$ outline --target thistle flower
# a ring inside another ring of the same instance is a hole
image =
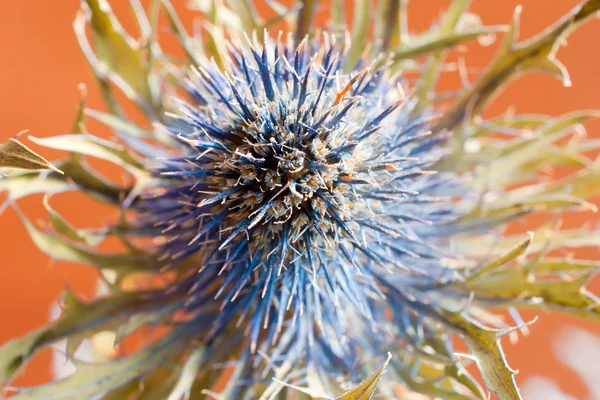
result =
[[[498,89],[515,74],[539,68],[569,82],[566,71],[553,55],[567,31],[600,10],[600,1],[588,0],[542,34],[526,42],[518,43],[518,12],[495,59],[473,85],[461,89],[449,107],[443,94],[435,94],[435,82],[448,51],[463,41],[497,32],[504,27],[466,27],[468,1],[455,0],[438,25],[422,36],[410,38],[405,29],[405,1],[380,1],[378,15],[372,15],[367,0],[356,0],[354,20],[347,33],[336,1],[329,24],[319,34],[312,23],[316,3],[310,0],[290,8],[273,3],[277,17],[262,20],[248,1],[215,2],[203,9],[207,23],[203,37],[189,37],[168,1],[154,2],[149,20],[137,1],[131,1],[143,34],[138,43],[123,32],[106,2],[86,0],[74,24],[79,41],[104,93],[109,113],[87,110],[82,100],[73,134],[33,140],[40,145],[69,152],[69,158],[52,164],[16,141],[0,147],[2,166],[53,171],[21,171],[0,181],[12,200],[41,191],[48,194],[76,190],[115,205],[123,215],[118,222],[100,230],[76,230],[45,202],[54,231],[44,233],[20,215],[35,244],[56,259],[91,263],[99,269],[108,294],[86,304],[67,291],[62,299],[63,317],[48,327],[8,343],[0,349],[0,381],[7,382],[36,351],[66,337],[69,358],[84,340],[111,331],[116,343],[147,326],[163,326],[164,334],[128,356],[98,363],[77,363],[74,375],[39,387],[17,389],[17,398],[201,398],[205,396],[223,399],[328,397],[343,393],[342,399],[371,398],[377,385],[385,398],[397,398],[399,386],[436,398],[485,399],[488,395],[454,352],[455,339],[464,341],[484,378],[486,389],[505,399],[521,398],[499,339],[527,327],[515,310],[520,307],[562,311],[597,320],[597,299],[584,288],[597,269],[594,262],[549,256],[549,252],[597,242],[594,231],[556,231],[544,225],[527,238],[502,233],[510,221],[531,213],[595,207],[589,203],[599,171],[596,161],[579,161],[584,168],[561,181],[528,184],[547,163],[572,163],[574,152],[589,149],[589,143],[575,139],[563,148],[554,145],[593,113],[581,112],[558,118],[505,116],[486,122],[479,115]],[[165,13],[189,60],[180,62],[162,52],[153,24],[159,11]],[[104,159],[121,167],[134,181],[130,187],[118,187],[99,176],[85,162],[84,155]],[[153,129],[140,128],[129,121],[112,93],[116,85],[147,115]],[[113,128],[116,142],[105,141],[86,132],[85,114]],[[124,253],[100,253],[93,248],[108,237],[116,237],[126,245]],[[516,321],[512,327],[491,310],[508,308]],[[287,31],[276,34],[265,29],[282,21]],[[495,139],[494,132],[511,133],[511,139]],[[86,26],[91,31],[94,47],[87,42]],[[224,387],[215,386],[226,375]],[[23,182],[36,182],[23,190]]]
[[[166,183],[149,189],[136,206],[143,210],[144,228],[166,237],[158,256],[169,260],[168,268],[177,268],[177,261],[199,253],[198,272],[192,278],[187,307],[193,310],[219,300],[221,311],[213,325],[209,337],[222,335],[234,319],[250,336],[250,352],[255,353],[261,333],[266,343],[263,350],[274,360],[282,358],[294,364],[309,363],[320,353],[330,353],[345,364],[344,355],[354,350],[338,347],[349,326],[348,314],[359,314],[367,325],[375,323],[376,298],[384,299],[379,279],[387,285],[429,283],[428,273],[443,279],[453,274],[444,266],[444,250],[435,248],[439,239],[432,228],[453,214],[446,199],[439,198],[439,192],[450,187],[452,181],[423,169],[433,164],[441,154],[435,147],[442,139],[423,130],[430,117],[410,118],[402,90],[382,67],[348,74],[341,71],[343,57],[333,45],[300,43],[296,48],[291,36],[286,44],[265,45],[260,52],[251,47],[250,52],[232,50],[231,77],[214,65],[209,70],[199,69],[189,88],[199,105],[183,105],[172,133],[182,144],[181,156],[166,159],[154,174]],[[322,360],[317,365],[328,365],[332,360]]]

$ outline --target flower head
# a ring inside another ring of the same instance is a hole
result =
[[[381,0],[377,19],[369,13],[367,0],[359,0],[350,34],[335,32],[344,21],[335,12],[321,34],[311,24],[315,3],[309,0],[297,7],[274,6],[281,12],[273,21],[260,19],[248,2],[214,3],[212,9],[202,9],[208,19],[204,38],[189,38],[167,0],[160,3],[190,60],[179,63],[163,53],[144,13],[135,7],[144,36],[138,43],[123,33],[106,2],[87,0],[75,24],[82,47],[103,89],[110,113],[86,112],[115,130],[119,145],[86,133],[83,102],[74,134],[35,140],[42,145],[71,152],[69,159],[56,163],[55,172],[24,172],[5,178],[7,187],[27,178],[55,184],[50,191],[77,190],[117,206],[122,218],[103,230],[76,231],[46,204],[55,232],[41,232],[22,217],[36,245],[57,259],[90,262],[99,268],[108,294],[85,305],[68,292],[63,299],[64,315],[56,324],[0,348],[0,382],[11,376],[33,352],[66,336],[73,344],[100,332],[115,331],[116,342],[144,327],[161,325],[166,332],[135,353],[91,368],[84,366],[66,380],[20,391],[22,398],[68,398],[74,392],[79,399],[102,394],[124,397],[151,393],[170,400],[206,394],[219,398],[298,398],[302,390],[311,395],[328,396],[352,388],[386,359],[392,376],[381,383],[381,394],[394,399],[399,386],[438,398],[485,398],[486,394],[452,349],[457,337],[469,347],[489,390],[506,399],[520,397],[498,339],[526,327],[514,307],[555,309],[597,319],[599,309],[594,296],[582,289],[595,271],[594,263],[547,257],[547,250],[574,247],[573,232],[555,232],[551,245],[545,240],[551,230],[542,226],[533,238],[501,234],[507,223],[529,213],[591,206],[585,200],[600,169],[591,163],[562,182],[529,184],[546,162],[546,151],[590,115],[581,113],[554,119],[505,116],[484,122],[479,115],[496,90],[516,73],[539,68],[569,80],[553,53],[567,30],[600,9],[600,2],[589,0],[539,37],[518,45],[514,25],[495,60],[473,85],[461,89],[452,105],[433,87],[447,51],[464,40],[497,32],[499,27],[478,27],[472,32],[458,29],[467,2],[455,1],[438,27],[411,42],[399,24],[406,12],[403,2]],[[97,176],[84,161],[84,156],[97,157],[121,166],[134,180],[132,186],[120,187]],[[151,131],[129,123],[113,97],[111,84],[120,88],[149,117]],[[101,253],[92,248],[109,236],[119,237],[127,249],[121,253]],[[383,366],[343,399],[359,392],[370,398],[383,372]],[[225,388],[217,396],[213,370],[231,364]],[[517,326],[503,322],[489,308],[510,308]],[[288,33],[275,36],[262,28],[287,20]],[[571,150],[552,147],[559,165]],[[372,43],[367,34],[370,17],[377,21]],[[86,20],[96,44],[92,49],[85,34]],[[497,139],[494,132],[511,133],[513,139]],[[29,151],[41,167],[50,163]],[[529,138],[520,136],[522,129],[531,130]],[[416,67],[421,79],[409,78]]]
[[[220,335],[232,319],[246,320],[253,352],[264,328],[267,343],[273,342],[283,329],[293,331],[294,344],[282,342],[280,352],[299,361],[307,359],[316,333],[331,352],[340,352],[333,343],[344,337],[349,315],[359,314],[368,323],[374,323],[373,308],[385,298],[377,281],[384,280],[409,285],[451,275],[444,235],[435,232],[455,214],[451,200],[440,193],[456,184],[450,176],[437,175],[430,168],[443,154],[443,136],[427,131],[431,116],[409,117],[416,104],[405,96],[398,78],[390,77],[384,64],[346,73],[341,70],[343,55],[335,45],[302,42],[297,48],[292,40],[264,45],[263,50],[232,50],[231,66],[223,73],[216,65],[196,70],[188,86],[197,104],[183,104],[175,117],[179,124],[169,129],[182,146],[175,157],[162,160],[154,173],[162,184],[149,189],[135,207],[142,208],[144,223],[165,239],[158,253],[176,267],[178,260],[200,254],[193,305],[201,306],[218,298],[222,309],[211,334]],[[219,279],[219,286],[210,291],[197,282]]]

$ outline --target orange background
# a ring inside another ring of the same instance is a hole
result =
[[[79,96],[77,85],[81,82],[87,83],[89,91],[89,106],[101,109],[102,104],[85,60],[79,50],[72,28],[72,22],[79,5],[77,0],[46,1],[40,0],[2,1],[0,11],[0,142],[27,128],[34,137],[69,133]],[[0,344],[48,322],[49,306],[57,297],[66,282],[78,293],[91,297],[94,286],[94,271],[90,266],[51,262],[32,243],[13,211],[8,209],[0,218]],[[574,87],[564,89],[558,81],[542,75],[529,75],[514,84],[498,98],[488,114],[502,113],[509,105],[515,105],[518,112],[535,112],[555,115],[579,109],[600,109],[600,49],[597,42],[600,37],[600,19],[581,28],[569,38],[567,47],[560,49],[559,57],[569,69]],[[588,328],[600,335],[600,327],[560,315],[544,315],[531,329],[533,335],[521,339],[517,345],[504,344],[511,366],[520,370],[518,382],[532,374],[550,375],[562,389],[576,398],[585,398],[586,390],[578,377],[553,357],[551,350],[551,340],[560,327],[569,324]],[[481,16],[485,24],[500,24],[508,22],[516,5],[523,4],[521,38],[526,38],[539,31],[577,4],[578,0],[473,0],[472,11]],[[82,196],[70,197],[68,202],[56,195],[51,204],[77,227],[100,226],[106,214],[112,215],[108,208],[86,200]],[[449,0],[413,0],[410,5],[411,30],[418,31],[424,29],[443,11]],[[46,353],[36,360],[17,383],[24,384],[39,383],[49,378],[48,363],[51,357]],[[32,219],[43,218],[41,197],[36,196],[18,202]],[[469,46],[476,49],[466,56],[470,66],[483,66],[492,54],[492,49]],[[125,0],[112,0],[111,4],[126,26],[131,26],[131,17]],[[587,125],[590,135],[600,137],[600,123],[593,122]],[[188,13],[182,16],[189,27],[192,19]],[[181,10],[184,1],[174,1],[176,7]],[[597,250],[585,255],[598,258]],[[576,221],[566,221],[571,225],[584,221],[580,218]],[[525,313],[526,320],[533,313]]]

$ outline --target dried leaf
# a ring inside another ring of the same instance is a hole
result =
[[[392,357],[389,353],[386,360],[382,366],[357,386],[339,397],[335,400],[367,400],[371,399],[374,395],[378,385],[385,370]]]
[[[41,156],[14,138],[10,138],[7,142],[0,144],[0,167],[11,168],[15,168],[27,170],[40,170],[49,169],[62,174],[62,172]]]
[[[402,380],[407,387],[416,392],[434,397],[460,400],[477,399],[485,400],[487,396],[479,384],[468,372],[462,364],[455,356],[455,352],[453,348],[453,339],[450,333],[441,331],[438,326],[415,315],[417,326],[400,326],[409,346],[404,345],[399,349],[400,355],[392,360],[392,364],[396,369]]]

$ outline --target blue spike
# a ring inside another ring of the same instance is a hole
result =
[[[319,103],[324,90],[328,82],[329,77],[332,71],[333,71],[334,63],[330,63],[327,67],[323,76],[320,83],[316,98],[313,103],[312,105],[311,112],[310,112],[313,117],[314,115],[317,107]]]
[[[263,83],[264,88],[266,96],[270,100],[274,100],[274,92],[271,79],[271,74],[269,70],[268,62],[266,54],[266,47],[267,46],[263,47],[262,56],[257,53],[255,49],[251,46],[251,50],[258,67],[260,76]]]

